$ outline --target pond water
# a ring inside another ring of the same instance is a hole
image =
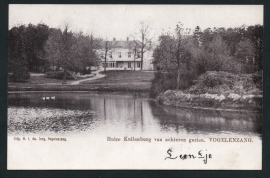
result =
[[[145,98],[135,98],[131,95],[115,94],[98,94],[86,92],[28,92],[24,93],[8,93],[8,169],[15,169],[92,169],[178,169],[245,169],[260,170],[262,161],[262,141],[261,137],[262,127],[262,115],[257,112],[234,112],[160,106],[155,101]],[[173,156],[180,154],[197,154],[201,150],[205,155],[210,154],[214,157],[208,160],[206,165],[201,159],[183,160],[178,159],[164,160],[168,156],[167,149],[173,150]],[[211,141],[211,139],[224,139],[232,139],[251,140],[243,143],[235,142],[230,143]],[[50,138],[61,138],[67,141],[51,141]],[[109,137],[122,139],[118,141],[108,139]],[[142,139],[135,142],[131,138]]]
[[[185,108],[178,108],[167,106],[161,106],[155,103],[155,101],[148,99],[135,98],[129,95],[115,94],[98,94],[78,92],[45,92],[43,93],[14,93],[8,94],[8,130],[9,134],[58,134],[71,135],[96,134],[113,135],[117,134],[142,135],[146,134],[149,135],[190,136],[194,135],[198,137],[217,136],[247,136],[254,137],[261,141],[262,123],[262,115],[257,112],[235,112],[208,110]]]

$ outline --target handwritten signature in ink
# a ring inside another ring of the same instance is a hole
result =
[[[173,152],[170,148],[169,150],[168,148],[167,153],[169,156],[165,158],[165,160],[168,159],[176,159],[178,158],[182,160],[191,159],[203,159],[204,164],[207,164],[207,160],[210,159],[212,159],[212,154],[208,154],[203,152],[202,150],[198,151],[198,154],[194,155],[195,154],[181,154],[178,156],[173,156],[172,153]],[[208,150],[204,151],[207,152],[207,151]]]

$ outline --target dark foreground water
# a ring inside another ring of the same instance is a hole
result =
[[[232,136],[237,136],[241,135],[250,136],[261,138],[262,124],[262,117],[260,113],[252,112],[234,112],[196,109],[178,108],[166,106],[159,106],[154,101],[147,99],[140,99],[125,95],[119,95],[79,93],[56,93],[53,92],[49,93],[16,93],[8,94],[8,130],[9,134],[46,134],[50,133],[59,134],[102,134],[112,135],[116,133],[139,135],[144,133],[153,135],[170,134],[171,136],[184,135],[200,135],[198,136],[220,135],[224,134]]]

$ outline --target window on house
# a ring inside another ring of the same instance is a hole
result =
[[[131,52],[128,52],[128,58],[131,58]]]
[[[137,62],[137,68],[140,68],[141,67],[141,63],[139,62]]]
[[[118,57],[121,58],[121,52],[118,52]]]
[[[128,68],[131,68],[131,62],[128,62]]]
[[[140,52],[137,52],[137,57],[140,58]]]
[[[110,63],[110,67],[113,68],[114,68],[114,63]]]
[[[110,52],[109,55],[112,59],[112,52]]]

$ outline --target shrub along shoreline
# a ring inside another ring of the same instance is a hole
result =
[[[262,73],[248,74],[237,75],[225,72],[211,72],[209,71],[199,77],[197,83],[189,88],[183,91],[179,90],[167,90],[166,92],[159,94],[157,98],[157,102],[161,104],[179,107],[192,107],[221,109],[252,110],[262,110]]]
[[[159,95],[157,99],[157,102],[161,104],[179,107],[205,108],[209,109],[226,110],[243,110],[260,111],[262,108],[262,95],[242,95],[234,94],[232,93],[227,96],[214,94],[207,94],[209,93],[197,95],[193,94],[188,94],[181,92],[183,91],[168,90],[163,94]]]

